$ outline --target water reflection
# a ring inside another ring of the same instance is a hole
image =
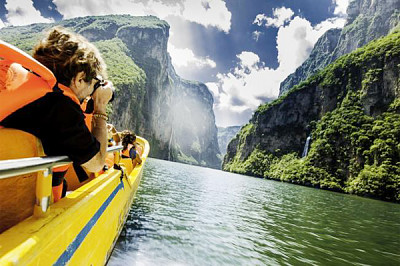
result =
[[[250,265],[257,264],[277,265],[286,264],[290,265],[307,264],[337,265],[339,264],[400,265],[400,205],[272,181],[242,176],[209,169],[151,159],[147,163],[142,181],[123,233],[117,243],[108,265]]]

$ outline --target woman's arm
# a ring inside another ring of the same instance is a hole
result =
[[[140,154],[137,152],[136,154],[136,158],[135,158],[137,163],[140,164],[142,163],[142,159]]]
[[[113,86],[111,82],[108,82],[105,86],[101,86],[95,93],[93,96],[94,102],[94,113],[92,123],[92,133],[97,140],[99,141],[100,145],[100,151],[93,157],[87,162],[82,165],[85,169],[91,172],[97,172],[102,170],[104,166],[107,150],[107,143],[108,145],[107,137],[106,110],[106,106],[112,96]],[[100,114],[100,116],[96,116],[96,114]]]

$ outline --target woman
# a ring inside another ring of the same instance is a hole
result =
[[[34,48],[33,57],[51,71],[57,80],[56,85],[52,88],[37,87],[34,91],[47,91],[36,98],[34,96],[30,101],[14,110],[7,110],[10,114],[0,121],[0,126],[22,130],[34,135],[41,140],[45,153],[50,156],[66,155],[76,164],[91,172],[98,172],[103,168],[106,156],[107,140],[107,131],[106,122],[108,118],[106,112],[106,105],[110,100],[114,90],[111,82],[105,81],[101,78],[107,76],[105,63],[95,46],[81,36],[60,27],[56,27],[51,29],[43,40]],[[91,132],[85,123],[85,117],[80,105],[88,96],[92,97],[94,104],[94,110],[92,124]],[[61,174],[53,174],[53,194],[55,202],[61,197],[62,185],[66,169],[62,169]],[[33,73],[21,68],[12,68],[14,64],[4,66],[9,71],[13,71],[13,76],[26,76],[30,80],[38,79],[42,77],[35,77]],[[8,102],[19,102],[25,95],[17,89],[9,92]],[[2,106],[1,101],[6,101],[3,97],[0,101],[0,109]]]
[[[142,162],[141,155],[142,152],[139,144],[135,142],[136,140],[136,135],[130,131],[128,130],[124,130],[121,135],[123,136],[122,139],[123,150],[122,151],[122,158],[131,158],[132,160],[133,167],[134,167]]]

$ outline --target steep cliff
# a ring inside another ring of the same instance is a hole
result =
[[[366,46],[340,58],[320,72],[294,88],[274,102],[260,106],[250,121],[230,143],[223,164],[224,170],[264,177],[307,185],[370,196],[388,200],[400,201],[400,45],[400,32],[398,31],[386,37],[372,42]],[[308,136],[313,137],[309,155],[304,158],[300,158]]]
[[[154,151],[152,155],[160,158],[216,168],[220,168],[219,151],[217,137],[217,131],[213,109],[213,97],[204,84],[181,79],[176,73],[172,65],[171,60],[167,52],[167,46],[169,31],[169,26],[163,21],[162,26],[154,28],[144,27],[139,27],[135,25],[127,25],[119,28],[115,36],[127,46],[130,55],[134,60],[145,72],[147,76],[145,101],[144,115],[146,128],[144,129]],[[159,24],[162,22],[153,17],[152,20]]]
[[[218,127],[218,138],[219,148],[222,155],[225,155],[226,153],[227,147],[230,140],[234,138],[241,128],[241,126],[232,126],[224,128],[222,127]]]
[[[30,52],[33,46],[46,30],[55,25],[61,25],[81,34],[94,43],[103,55],[107,63],[110,78],[116,86],[117,90],[116,98],[112,106],[111,122],[120,130],[125,129],[131,129],[148,139],[151,145],[151,156],[158,158],[216,168],[220,168],[221,163],[217,138],[217,131],[213,109],[213,99],[205,84],[184,80],[176,74],[167,51],[167,45],[169,34],[169,26],[166,22],[151,16],[146,17],[118,16],[85,17],[67,20],[54,24],[35,24],[23,27],[8,27],[0,30],[0,38]]]
[[[314,47],[308,59],[292,74],[287,77],[280,85],[280,95],[284,94],[294,86],[305,80],[334,61],[341,56],[351,52],[358,48],[363,46],[373,40],[387,35],[390,31],[399,26],[400,20],[400,0],[351,0],[347,12],[348,16],[346,24],[342,30],[338,29],[333,29],[329,31],[320,38]]]
[[[314,74],[328,65],[331,61],[331,57],[333,52],[337,46],[340,36],[342,29],[332,29],[328,30],[323,36],[322,35],[315,45],[309,57],[301,66],[297,68],[295,72],[288,76],[280,85],[280,95],[286,92],[294,86],[298,84]]]

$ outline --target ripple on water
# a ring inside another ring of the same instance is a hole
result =
[[[347,264],[358,265],[400,265],[400,205],[383,202],[267,180],[254,178],[203,168],[157,160],[149,159],[146,164],[143,178],[123,232],[118,240],[108,265],[289,265],[308,264],[329,265]]]

